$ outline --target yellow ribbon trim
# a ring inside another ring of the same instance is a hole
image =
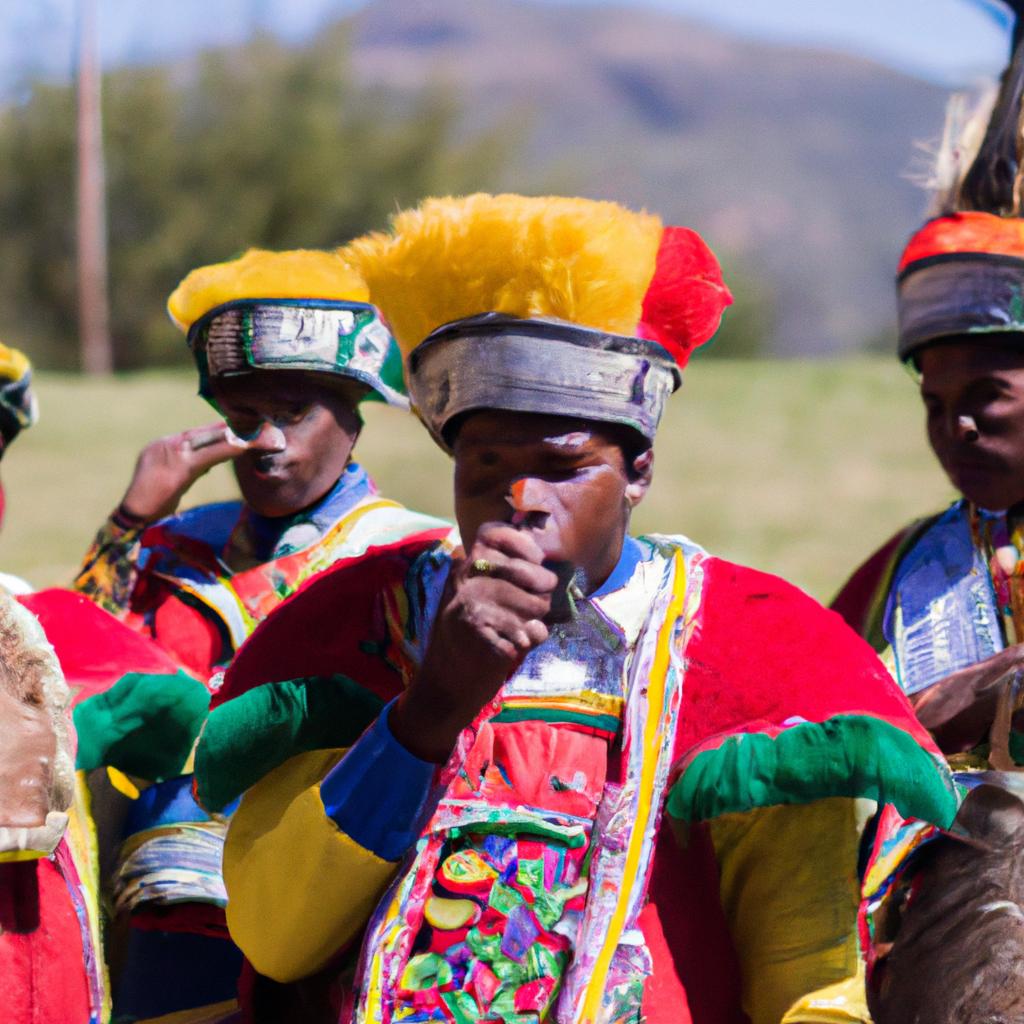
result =
[[[109,782],[115,790],[130,799],[135,801],[139,798],[141,791],[140,787],[134,783],[130,777],[118,769],[112,766],[106,766],[106,772]]]
[[[23,862],[42,859],[48,856],[48,854],[35,850],[29,850],[13,850],[0,852],[0,863],[12,863]]]
[[[660,709],[658,714],[648,714],[645,721],[643,741],[645,753],[657,749],[664,716],[665,682],[669,667],[671,641],[678,620],[682,614],[686,595],[686,564],[681,552],[674,554],[674,572],[673,593],[659,631],[656,653],[649,678],[647,707]],[[621,888],[618,902],[610,923],[605,944],[597,958],[585,998],[580,1018],[583,1023],[595,1020],[605,993],[606,980],[611,960],[619,940],[632,895],[632,885],[626,884]],[[646,829],[638,824],[649,820],[655,777],[658,766],[658,756],[645,756],[640,780],[637,821],[631,834],[622,878],[627,881],[635,879],[643,847]]]
[[[503,699],[502,704],[504,708],[557,708],[563,710],[581,709],[588,712],[596,711],[603,714],[620,715],[625,702],[623,697],[599,693],[595,691],[582,691],[584,692],[562,695],[535,696],[531,695],[515,696]]]

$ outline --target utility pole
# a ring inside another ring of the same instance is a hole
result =
[[[77,91],[77,248],[79,327],[81,367],[86,374],[107,375],[113,370],[113,354],[109,330],[109,319],[104,159],[102,137],[101,90],[102,75],[98,42],[96,0],[79,0]]]

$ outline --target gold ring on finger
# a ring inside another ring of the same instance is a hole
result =
[[[494,568],[491,562],[484,558],[477,558],[472,562],[472,567],[473,574],[486,576],[491,574]]]

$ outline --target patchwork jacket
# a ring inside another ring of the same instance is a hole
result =
[[[229,829],[224,862],[230,932],[261,976],[319,993],[320,1007],[303,1019],[339,1021],[690,1021],[707,1024],[864,1019],[857,930],[864,920],[856,869],[863,822],[877,804],[894,804],[901,814],[949,825],[958,800],[941,758],[875,654],[838,619],[783,580],[715,558],[680,536],[630,538],[610,579],[528,657],[462,736],[448,763],[438,769],[415,759],[389,735],[387,705],[409,682],[422,656],[451,562],[451,542],[421,538],[339,563],[279,607],[240,650],[218,693],[196,756],[198,795],[212,809],[247,791]]]

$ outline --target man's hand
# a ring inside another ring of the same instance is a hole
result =
[[[918,718],[933,735],[941,750],[947,754],[959,753],[970,749],[987,738],[995,717],[1001,696],[1018,672],[1024,672],[1024,646],[1011,646],[977,664],[951,674],[910,698]]]
[[[191,429],[155,440],[142,449],[135,466],[134,474],[120,506],[125,515],[147,522],[152,522],[174,513],[182,497],[194,482],[216,465],[236,457],[246,450],[247,444],[236,437],[224,423]]]
[[[527,533],[502,522],[482,525],[471,550],[464,558],[454,560],[421,670],[390,712],[389,724],[397,740],[419,758],[440,763],[447,759],[460,733],[494,696],[522,658],[549,636],[543,620],[550,610],[551,596],[559,577],[541,564],[544,556],[536,541]]]

